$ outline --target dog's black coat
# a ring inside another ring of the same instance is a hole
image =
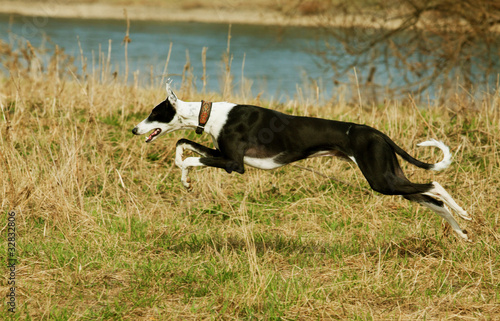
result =
[[[400,167],[395,153],[399,154],[406,160],[417,166],[429,169],[432,165],[416,160],[395,144],[388,136],[369,126],[346,122],[314,118],[287,115],[276,111],[255,106],[243,105],[237,105],[229,112],[227,121],[217,139],[217,149],[210,149],[195,143],[197,148],[203,148],[205,157],[200,158],[200,162],[207,166],[222,168],[229,173],[233,171],[244,174],[244,156],[259,158],[275,157],[274,161],[283,165],[309,157],[317,153],[322,152],[348,159],[353,157],[372,188],[380,193],[388,195],[405,195],[425,192],[430,188],[431,184],[415,184],[407,180]],[[193,142],[183,139],[178,144],[193,144]]]
[[[408,200],[420,203],[430,208],[450,223],[452,227],[462,238],[467,239],[466,232],[462,230],[444,204],[451,206],[463,219],[471,219],[468,215],[437,182],[423,184],[413,183],[406,178],[400,166],[396,153],[411,164],[426,169],[442,169],[447,167],[451,161],[451,154],[445,145],[436,141],[427,141],[425,146],[436,146],[443,150],[445,157],[439,164],[430,164],[419,161],[398,146],[385,134],[369,126],[354,123],[308,117],[293,116],[269,109],[250,105],[231,105],[226,111],[217,113],[217,109],[211,110],[219,127],[210,133],[214,140],[215,149],[209,148],[187,139],[181,139],[177,142],[176,155],[176,165],[182,169],[182,182],[186,188],[191,189],[190,181],[187,175],[190,168],[196,166],[207,166],[221,168],[230,173],[234,171],[241,174],[245,173],[245,164],[264,169],[274,168],[303,159],[316,156],[338,156],[356,163],[372,188],[377,192],[387,195],[401,195]],[[182,106],[191,110],[188,116],[176,117],[179,104],[174,94],[170,90],[171,96],[155,107],[148,118],[131,131],[137,135],[143,134],[160,123],[166,132],[173,130],[186,128],[184,121],[190,121],[188,128],[192,128],[194,119],[192,102]],[[189,157],[184,161],[182,157],[184,149],[188,149],[201,155],[201,157]],[[163,131],[155,130],[146,141],[151,141],[153,136]],[[176,108],[170,100],[176,103]]]

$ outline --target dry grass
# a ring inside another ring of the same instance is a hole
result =
[[[500,319],[499,264],[499,190],[500,110],[498,93],[480,101],[462,97],[445,105],[417,108],[410,102],[390,102],[383,106],[366,108],[333,102],[319,107],[306,98],[268,107],[299,114],[363,122],[381,129],[418,158],[429,161],[438,160],[438,151],[415,148],[416,143],[431,137],[442,139],[452,148],[455,162],[448,170],[435,174],[404,165],[412,181],[438,180],[475,219],[471,222],[460,221],[474,241],[469,244],[457,239],[434,213],[397,197],[389,197],[366,191],[367,185],[357,167],[331,158],[311,159],[298,163],[332,177],[335,181],[290,165],[274,171],[248,170],[245,175],[229,175],[218,169],[193,170],[194,192],[185,191],[180,182],[180,174],[173,162],[175,140],[185,136],[209,144],[207,137],[195,137],[193,132],[175,132],[152,144],[145,144],[143,138],[133,137],[129,130],[147,115],[153,105],[164,98],[162,86],[157,89],[125,85],[117,79],[88,75],[87,79],[61,75],[61,58],[41,71],[28,49],[25,63],[9,64],[11,75],[1,80],[0,160],[2,241],[0,251],[7,253],[5,237],[8,210],[17,210],[17,312],[0,311],[1,319],[68,320],[122,319],[127,320],[205,319],[403,319]],[[220,100],[217,94],[202,95],[185,86],[176,94],[184,100]],[[1,296],[5,298],[7,268],[2,264]],[[251,103],[257,103],[256,98],[245,97]],[[232,102],[241,99],[233,93]]]

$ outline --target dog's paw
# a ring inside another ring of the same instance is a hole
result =
[[[461,211],[457,211],[457,213],[461,218],[465,220],[470,220],[468,221],[472,220],[472,218],[465,210],[461,209]]]
[[[463,240],[468,242],[472,242],[469,238],[467,234],[468,234],[466,230],[462,230],[464,231],[455,231],[459,237]]]
[[[183,186],[187,189],[188,192],[191,192],[193,189],[191,181],[191,180],[189,177],[187,178],[186,179],[182,181]]]

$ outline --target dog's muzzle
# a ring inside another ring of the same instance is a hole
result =
[[[132,130],[132,133],[135,135],[139,135],[138,131],[138,127],[134,127]]]

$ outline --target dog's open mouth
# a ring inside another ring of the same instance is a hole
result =
[[[145,142],[148,143],[150,142],[157,136],[161,133],[161,129],[159,128],[157,128],[147,137]]]

